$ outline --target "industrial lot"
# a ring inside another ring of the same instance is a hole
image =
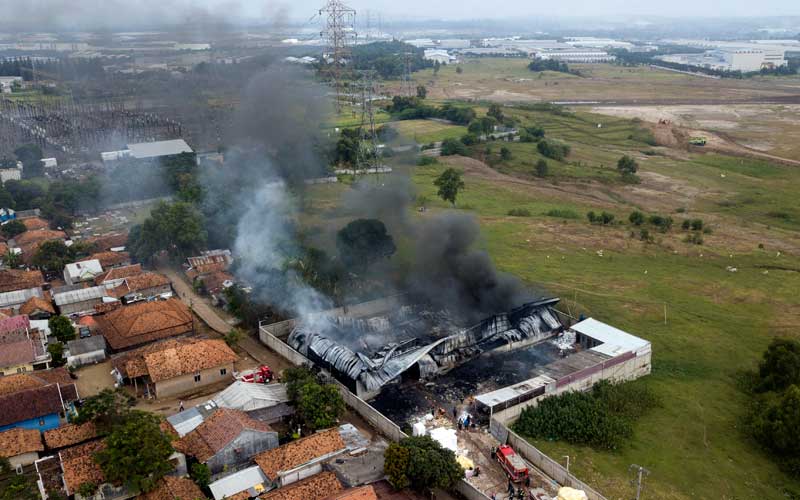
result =
[[[261,11],[201,6],[181,16],[145,5],[83,8],[42,17],[26,7],[0,25],[0,500],[379,500],[578,500],[732,498],[798,498],[800,347],[797,336],[800,240],[798,110],[800,103],[800,16],[721,18],[623,16],[547,19],[500,5],[488,19],[413,17],[335,0]]]

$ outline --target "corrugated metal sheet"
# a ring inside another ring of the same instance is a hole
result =
[[[259,384],[237,381],[215,396],[213,400],[218,407],[234,409],[244,411],[251,411],[266,408],[280,404],[289,402],[285,384]]]
[[[96,287],[85,288],[77,290],[61,293],[54,295],[54,300],[56,305],[60,306],[83,302],[90,300],[99,299],[108,295],[108,291],[105,286],[94,286]]]
[[[223,477],[208,485],[215,500],[220,500],[246,490],[253,490],[253,493],[260,493],[264,490],[256,492],[255,488],[261,485],[265,485],[267,478],[261,470],[259,466],[253,466]]]
[[[192,153],[193,151],[189,145],[182,139],[171,140],[140,143],[128,144],[128,149],[133,157],[139,159],[153,158],[163,156],[177,155],[183,153]]]

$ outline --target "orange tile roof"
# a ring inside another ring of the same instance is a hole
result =
[[[247,490],[240,492],[231,496],[225,497],[225,499],[223,500],[250,500],[251,496]]]
[[[25,289],[40,287],[46,282],[41,271],[28,271],[7,269],[5,270],[0,270],[0,293]]]
[[[96,284],[102,284],[103,282],[126,278],[126,277],[138,275],[142,273],[142,269],[141,264],[135,264],[133,265],[123,266],[111,269],[100,275],[95,280]]]
[[[70,494],[75,493],[80,486],[85,483],[90,482],[98,485],[103,483],[105,480],[102,470],[99,465],[94,459],[95,453],[105,449],[106,445],[104,441],[98,440],[68,448],[58,453],[61,461],[64,481]]]
[[[102,251],[91,255],[80,261],[98,260],[103,268],[115,266],[122,264],[131,260],[129,252],[122,252]]]
[[[231,363],[239,359],[234,351],[222,340],[214,340],[204,339],[149,353],[144,356],[144,361],[151,380],[156,382],[207,369]]]
[[[140,495],[138,500],[204,500],[207,498],[196,484],[190,479],[171,476],[164,476],[157,484],[155,488],[149,492]]]
[[[51,240],[66,240],[67,236],[65,232],[46,229],[38,229],[40,230],[27,231],[15,237],[16,245],[22,247],[34,243],[39,243]]]
[[[21,219],[27,231],[45,229],[49,228],[49,223],[45,220],[41,218],[37,217],[29,217],[31,218]]]
[[[91,237],[86,240],[86,242],[93,246],[98,251],[105,251],[114,248],[127,246],[128,233],[112,233],[97,237]]]
[[[177,450],[195,457],[201,462],[205,462],[211,458],[245,430],[253,430],[263,432],[273,432],[270,426],[252,418],[242,411],[224,408],[219,408],[207,418],[196,428],[177,441],[173,442],[173,447]]]
[[[329,471],[320,473],[289,485],[269,492],[261,495],[258,498],[262,500],[321,500],[333,494],[340,492],[343,488],[341,484],[334,473]]]
[[[37,371],[32,373],[18,374],[14,374],[0,377],[0,396],[11,394],[25,390],[41,387],[56,383],[64,385],[73,383],[66,368],[55,368],[57,369]]]
[[[93,438],[97,437],[97,430],[93,422],[88,422],[80,425],[70,424],[58,428],[45,431],[43,435],[45,443],[49,449],[57,449],[78,444]]]
[[[173,299],[137,303],[129,306],[118,308],[97,318],[99,329],[111,347],[116,350],[132,347],[164,338],[190,333],[193,328],[193,320],[190,310],[179,300]]]
[[[282,472],[290,470],[323,456],[347,448],[336,427],[318,432],[312,435],[289,443],[279,447],[254,456],[254,460],[268,477],[273,481]]]
[[[41,433],[35,429],[14,428],[0,433],[0,457],[10,458],[19,455],[32,452],[38,452],[44,450],[41,439]]]
[[[34,296],[29,299],[20,307],[19,313],[22,315],[30,315],[38,311],[55,314],[55,309],[52,303],[46,299]]]
[[[356,488],[350,488],[339,493],[325,498],[324,500],[377,500],[377,495],[373,487],[369,485]]]
[[[161,274],[152,272],[145,272],[143,273],[126,277],[123,283],[112,290],[110,294],[118,298],[131,293],[133,293],[171,284],[169,280],[166,276]]]

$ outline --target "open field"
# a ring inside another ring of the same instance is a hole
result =
[[[436,196],[435,177],[450,165],[464,172],[466,188],[458,198],[458,210],[474,214],[484,229],[481,242],[501,269],[519,276],[533,288],[562,297],[562,308],[574,315],[588,314],[653,342],[653,374],[635,383],[649,385],[660,397],[664,406],[637,422],[635,438],[620,450],[607,453],[557,442],[535,442],[555,459],[570,454],[572,470],[612,499],[632,498],[628,466],[633,462],[650,468],[644,497],[659,500],[710,498],[783,500],[785,488],[799,489],[800,482],[785,475],[739,427],[748,400],[737,384],[739,371],[755,367],[770,338],[797,335],[800,311],[796,295],[800,285],[800,168],[765,161],[669,147],[652,147],[641,122],[582,111],[567,114],[503,108],[524,125],[542,125],[548,137],[569,142],[573,153],[562,162],[548,160],[551,175],[541,180],[531,172],[540,156],[534,144],[493,142],[490,166],[476,158],[440,157],[439,164],[423,167],[394,166],[410,172],[419,197],[426,197],[429,210],[413,217],[426,217],[451,208]],[[347,185],[314,186],[314,205],[307,222],[330,234],[348,218],[331,214]],[[640,241],[639,229],[626,222],[630,212],[635,210],[672,217],[676,222],[666,234],[649,225],[652,242]],[[623,184],[614,165],[622,154],[632,155],[640,164],[640,184]],[[702,246],[688,243],[679,223],[686,218],[702,218],[708,228]],[[590,225],[584,216],[588,210],[612,212],[619,223],[609,226]],[[502,145],[512,150],[512,160],[500,161],[497,153]],[[529,210],[530,217],[510,217],[507,211],[517,208]],[[486,146],[481,144],[473,152],[479,159]]]
[[[721,105],[643,106],[631,106],[619,107],[609,106],[592,108],[594,112],[617,117],[636,118],[655,123],[662,119],[670,120],[673,125],[692,131],[696,136],[711,132],[722,140],[731,142],[755,153],[766,153],[785,158],[800,160],[800,144],[796,139],[800,129],[800,105]]]
[[[551,101],[616,101],[622,103],[661,103],[665,104],[695,102],[729,103],[733,100],[739,101],[794,97],[800,103],[800,77],[777,78],[773,77],[759,77],[740,80],[727,79],[715,80],[643,67],[624,67],[607,64],[586,65],[576,64],[569,67],[581,71],[583,76],[552,72],[534,73],[527,69],[528,60],[521,58],[468,58],[459,65],[463,68],[463,74],[457,74],[455,65],[443,66],[436,76],[431,69],[414,73],[415,83],[427,86],[429,98],[439,99],[488,100],[500,102]]]
[[[420,144],[425,144],[442,141],[449,138],[458,138],[467,133],[466,127],[446,123],[442,121],[434,120],[406,120],[395,122],[392,125],[402,137]]]

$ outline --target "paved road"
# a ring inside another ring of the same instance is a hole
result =
[[[172,269],[168,268],[162,268],[158,270],[168,277],[172,283],[174,289],[183,302],[190,306],[194,311],[210,328],[219,333],[224,335],[230,331],[232,327],[202,296],[198,295],[179,273]]]
[[[178,271],[170,268],[163,268],[159,271],[167,276],[171,281],[174,289],[183,302],[191,306],[195,313],[213,330],[221,334],[226,334],[231,330],[232,326],[219,310],[208,303],[207,299],[197,294]],[[243,336],[238,342],[238,346],[259,363],[269,366],[275,371],[279,373],[284,369],[290,366],[290,363],[262,344],[253,336],[248,334]]]

